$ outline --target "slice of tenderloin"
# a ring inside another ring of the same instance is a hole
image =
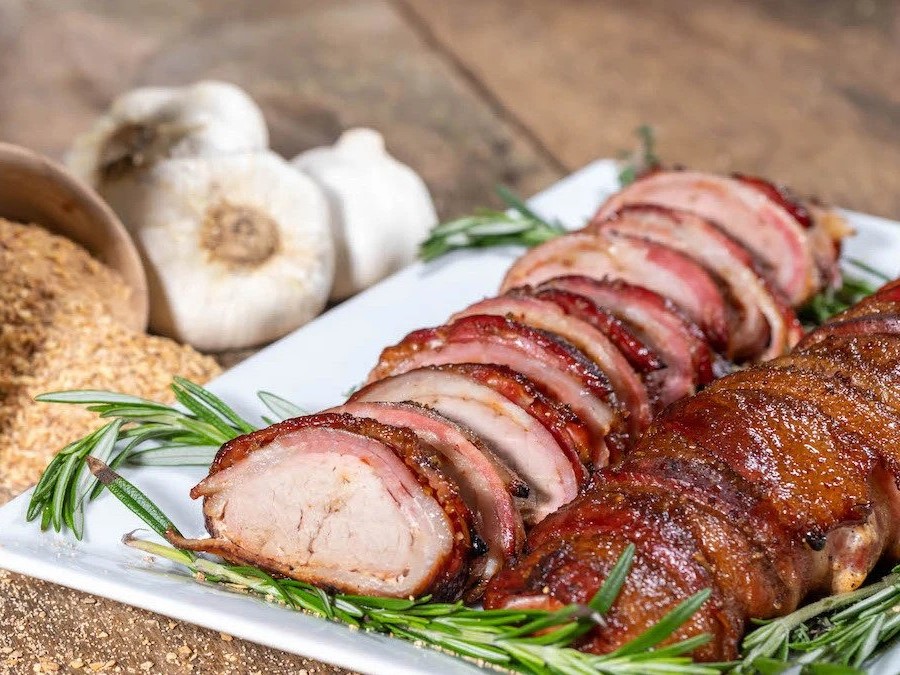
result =
[[[670,299],[701,328],[712,346],[723,353],[728,346],[728,328],[726,316],[726,305],[722,293],[709,273],[692,259],[665,246],[634,237],[591,233],[582,231],[560,236],[530,250],[518,259],[508,271],[501,287],[501,292],[520,286],[536,286],[554,277],[566,275],[582,275],[598,279],[620,280],[645,287]]]
[[[778,203],[763,191],[734,178],[692,171],[670,171],[660,170],[642,177],[611,197],[599,209],[596,218],[605,219],[629,204],[650,204],[686,210],[713,221],[745,246],[766,265],[770,278],[794,306],[800,305],[823,287],[824,281],[816,263],[809,237],[799,222]]]
[[[491,315],[504,316],[529,326],[550,332],[561,337],[576,347],[597,365],[609,380],[620,404],[620,412],[626,420],[631,443],[650,424],[651,412],[646,388],[628,362],[603,333],[588,323],[568,314],[553,302],[536,297],[526,290],[514,289],[501,296],[486,299],[474,304],[451,317],[451,321],[471,315]]]
[[[627,360],[635,372],[642,375],[665,367],[665,363],[651,347],[637,337],[625,323],[611,312],[601,307],[585,296],[560,289],[543,287],[538,289],[527,287],[511,291],[526,291],[535,297],[552,302],[568,314],[588,323],[596,329],[602,332]]]
[[[643,287],[619,281],[598,280],[585,276],[568,275],[550,279],[537,289],[558,289],[584,296],[601,308],[606,309],[620,319],[661,358],[666,366],[644,376],[655,412],[674,401],[691,394],[700,386],[712,381],[715,375],[713,368],[714,356],[701,331],[664,297]]]
[[[580,487],[586,483],[588,475],[579,457],[560,444],[540,421],[490,387],[465,374],[437,367],[423,367],[376,381],[355,393],[350,403],[381,401],[386,402],[411,401],[431,408],[475,433],[527,486],[527,490],[512,490],[513,495],[522,498],[516,503],[526,524],[535,524],[577,495]]]
[[[322,413],[288,420],[229,441],[219,451],[206,478],[191,491],[192,498],[204,497],[203,509],[211,539],[186,540],[169,534],[172,543],[182,548],[213,553],[237,564],[251,564],[291,578],[351,593],[403,598],[428,593],[447,600],[458,598],[464,589],[472,555],[472,516],[444,469],[444,459],[409,430],[343,414]]]
[[[627,446],[627,439],[615,395],[606,376],[578,349],[557,336],[499,316],[476,315],[465,317],[447,325],[415,331],[407,336],[398,344],[383,350],[378,363],[369,376],[369,382],[427,365],[439,365],[457,363],[479,363],[504,365],[524,375],[546,392],[567,406],[584,421],[590,432],[595,461],[599,466],[608,463],[610,447],[617,452]]]
[[[582,465],[590,463],[592,455],[589,430],[582,420],[567,407],[540,391],[533,382],[523,375],[507,367],[494,364],[465,363],[436,366],[440,370],[464,375],[492,389],[517,405],[543,424],[560,446],[565,449],[566,455],[571,458],[578,457]]]
[[[838,263],[843,238],[853,233],[852,229],[843,217],[833,210],[811,202],[805,203],[786,188],[759,177],[733,173],[733,178],[762,192],[788,212],[806,231],[815,261],[825,285],[839,286],[841,275]]]
[[[726,291],[726,297],[731,307],[729,357],[737,361],[767,360],[782,355],[792,348],[802,335],[802,328],[792,309],[779,291],[775,291],[755,269],[755,261],[749,251],[708,220],[687,211],[651,205],[630,205],[602,220],[595,219],[586,227],[588,231],[614,233],[645,238],[690,256],[715,275]]]
[[[476,434],[428,407],[413,403],[359,402],[345,404],[327,411],[333,413],[344,413],[375,420],[384,424],[410,429],[423,441],[443,455],[446,462],[446,471],[459,488],[460,494],[473,514],[476,531],[486,545],[487,553],[473,560],[470,584],[465,597],[473,601],[480,596],[487,581],[521,550],[525,537],[523,523],[517,505],[517,495],[527,495],[528,487],[504,465]]]

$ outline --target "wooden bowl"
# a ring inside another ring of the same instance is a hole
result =
[[[117,315],[129,325],[138,331],[146,331],[149,305],[146,277],[137,249],[125,228],[112,210],[99,195],[58,164],[34,152],[15,145],[0,143],[0,217],[13,221],[38,224],[50,231],[78,243],[94,257],[119,273],[132,292],[128,302]]]

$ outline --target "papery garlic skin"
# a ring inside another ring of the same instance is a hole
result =
[[[202,81],[186,87],[144,87],[133,90],[117,98],[104,116],[97,120],[92,129],[76,138],[65,162],[74,174],[102,193],[107,183],[129,178],[133,173],[171,158],[204,157],[261,151],[268,148],[268,130],[261,110],[243,90],[232,84],[215,81]]]
[[[148,272],[151,301],[150,325],[152,330],[210,352],[256,346],[283,336],[318,315],[326,303],[334,272],[334,249],[330,230],[327,201],[318,186],[274,153],[268,151],[208,158],[167,159],[132,179],[107,185],[106,196],[139,245]]]
[[[332,228],[336,251],[335,280],[330,299],[339,300],[359,292],[415,260],[420,246],[438,219],[427,187],[415,171],[390,156],[386,150],[382,136],[375,130],[360,128],[346,131],[334,146],[317,148],[304,152],[292,160],[293,164],[316,181],[328,196],[332,215]]]

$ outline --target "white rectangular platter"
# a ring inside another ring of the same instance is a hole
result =
[[[152,560],[121,544],[121,536],[143,524],[106,492],[87,511],[87,536],[81,543],[68,536],[41,532],[36,524],[23,521],[29,493],[0,508],[0,567],[123,602],[270,646],[367,673],[403,675],[440,673],[449,675],[482,672],[476,665],[383,636],[363,633],[247,597],[196,584],[166,563]],[[255,392],[265,389],[283,396],[312,412],[342,402],[346,391],[363,380],[382,348],[414,329],[442,323],[452,312],[496,291],[505,269],[520,252],[512,249],[456,253],[428,264],[415,264],[338,307],[222,375],[209,387],[251,420],[263,413]],[[618,189],[615,163],[601,159],[568,177],[529,201],[534,210],[574,228],[582,225],[605,196]],[[188,536],[204,534],[199,504],[189,501],[188,490],[206,473],[200,469],[170,468],[129,469],[127,475],[157,502]],[[900,223],[854,213],[846,214],[858,232],[846,245],[846,257],[859,259],[893,277],[900,276]],[[886,674],[900,672],[900,645],[881,660],[873,672]]]

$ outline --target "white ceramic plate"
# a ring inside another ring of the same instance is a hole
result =
[[[40,532],[37,524],[23,522],[29,493],[0,508],[0,567],[106,597],[263,644],[367,673],[417,674],[426,673],[458,674],[483,672],[467,662],[383,636],[367,634],[246,597],[202,586],[180,575],[167,562],[153,561],[120,543],[121,536],[143,524],[107,493],[87,508],[87,538],[80,543],[68,536]],[[258,390],[273,391],[313,412],[340,403],[345,392],[364,378],[382,348],[416,328],[442,323],[452,312],[496,291],[504,272],[520,251],[511,249],[456,253],[429,264],[416,264],[352,299],[222,375],[209,387],[251,420],[264,412],[255,395]],[[605,196],[617,189],[616,166],[608,159],[589,165],[529,201],[544,216],[557,218],[573,228],[582,225]],[[129,470],[127,476],[148,493],[188,536],[204,534],[199,505],[188,498],[187,492],[206,472],[199,469],[167,468]],[[853,213],[847,214],[859,234],[847,242],[846,255],[863,260],[892,276],[900,276],[900,223]],[[875,673],[896,673],[900,667],[900,646],[881,661]]]

